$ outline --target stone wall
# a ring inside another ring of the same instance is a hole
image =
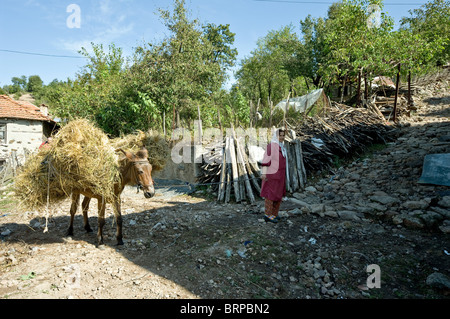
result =
[[[180,180],[185,181],[191,183],[195,183],[196,175],[196,166],[193,162],[194,147],[192,145],[191,152],[191,159],[190,163],[186,163],[182,162],[178,164],[173,162],[172,158],[169,158],[163,170],[158,172],[155,172],[152,177],[156,179],[176,180]]]

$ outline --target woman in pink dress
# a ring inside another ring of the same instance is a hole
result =
[[[282,129],[277,129],[274,133],[271,143],[268,144],[262,163],[262,176],[261,197],[265,198],[265,221],[268,222],[277,223],[279,219],[278,214],[283,196],[286,194],[286,175],[287,153],[284,144],[285,131]]]

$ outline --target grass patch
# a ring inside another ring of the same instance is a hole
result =
[[[17,201],[10,195],[9,195],[13,190],[13,185],[9,184],[5,190],[1,191],[0,192],[0,212],[6,212],[6,211],[15,209],[16,206],[17,208]]]

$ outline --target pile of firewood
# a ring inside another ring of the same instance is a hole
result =
[[[295,125],[289,125],[286,136],[285,145],[288,152],[288,164],[289,170],[286,175],[286,190],[291,193],[305,189],[307,178],[319,172],[332,172],[336,158],[347,158],[364,151],[369,145],[386,143],[389,139],[392,128],[386,125],[386,121],[376,113],[367,109],[348,107],[340,104],[338,108],[333,108],[323,117],[307,117]],[[253,203],[261,191],[260,163],[253,163],[249,159],[248,147],[243,139],[237,137],[233,130],[232,136],[226,136],[224,141],[212,146],[203,157],[203,163],[199,165],[198,183],[212,186],[212,191],[217,192],[218,201],[228,203],[233,195],[236,202],[247,201]]]
[[[203,161],[200,167],[200,172],[196,179],[200,184],[209,185],[218,193],[218,201],[228,203],[233,195],[236,202],[248,200],[251,204],[255,202],[255,197],[259,196],[261,189],[260,168],[256,162],[249,160],[248,151],[244,139],[240,137],[236,137],[234,130],[232,136],[226,136],[224,143],[220,143],[209,147],[203,157]],[[218,158],[221,159],[219,164]]]
[[[372,101],[368,107],[374,110],[383,116],[387,120],[392,120],[393,118],[394,105],[395,101],[395,97],[391,96],[387,96],[379,95],[374,94],[372,97]],[[405,94],[399,94],[397,101],[397,114],[401,116],[410,116],[410,111],[416,109],[413,104],[409,105],[408,104],[407,98]]]
[[[375,144],[385,144],[390,138],[390,134],[392,130],[380,116],[371,110],[360,108],[353,108],[342,105],[339,105],[339,109],[331,109],[325,117],[309,117],[295,127],[296,136],[300,138],[302,144],[305,169],[310,173],[332,170],[334,161],[338,158],[347,158],[365,151],[368,146]]]

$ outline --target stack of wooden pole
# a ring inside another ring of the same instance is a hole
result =
[[[203,162],[200,166],[201,174],[197,177],[197,181],[202,184],[208,184],[212,186],[213,191],[217,191],[217,201],[226,203],[230,202],[233,195],[235,202],[242,202],[247,201],[251,203],[255,202],[256,198],[260,196],[261,188],[261,174],[260,167],[257,162],[251,160],[246,147],[244,138],[237,137],[233,129],[232,134],[226,136],[223,144],[214,146],[208,154],[217,154],[212,157],[208,155],[208,160]],[[293,192],[304,189],[306,182],[306,172],[304,163],[302,147],[300,139],[295,137],[295,131],[291,130],[290,135],[285,143],[285,146],[288,152],[288,169],[286,173],[286,191]],[[220,163],[217,160],[218,154],[222,156]],[[212,162],[211,158],[215,158],[216,162]],[[217,152],[218,148],[222,151]]]
[[[297,138],[294,130],[289,130],[289,134],[286,134],[286,139],[284,143],[288,156],[288,168],[286,172],[286,190],[292,193],[299,190],[303,190],[305,187],[307,178],[304,163],[303,153],[301,140]]]
[[[260,170],[257,164],[250,161],[246,151],[245,150],[245,142],[244,140],[237,138],[233,128],[232,131],[232,136],[226,136],[225,143],[220,171],[220,175],[218,191],[218,201],[229,203],[232,191],[236,202],[241,202],[247,200],[251,203],[255,203],[255,191],[258,197],[261,189],[260,182]]]

